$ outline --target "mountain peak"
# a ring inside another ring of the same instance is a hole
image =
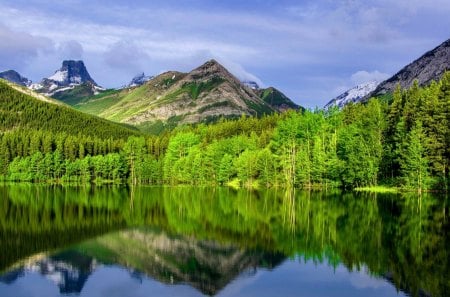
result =
[[[0,78],[4,79],[17,84],[24,86],[30,86],[32,82],[28,79],[22,76],[17,72],[14,70],[6,70],[8,71],[0,72]]]
[[[51,76],[47,79],[56,82],[60,86],[68,86],[72,84],[81,84],[89,82],[94,85],[98,85],[95,82],[90,76],[85,66],[83,61],[79,60],[78,61],[72,60],[64,60],[62,63],[62,67],[58,70]]]
[[[89,74],[83,61],[79,60],[78,61],[72,60],[64,60],[61,67],[57,70],[49,77],[43,79],[40,83],[32,84],[30,88],[48,96],[53,96],[58,93],[61,93],[66,91],[70,91],[77,87],[82,87],[89,90],[88,94],[94,94],[103,89],[104,88],[99,87]]]
[[[198,69],[198,70],[209,71],[224,71],[228,72],[228,70],[222,65],[217,61],[214,59],[212,59],[206,62],[202,65],[195,69],[194,70],[194,71]]]
[[[216,79],[218,78],[232,82],[236,85],[241,85],[241,82],[222,65],[214,59],[211,59],[195,69],[191,71],[186,79],[194,81],[206,81],[212,79]]]

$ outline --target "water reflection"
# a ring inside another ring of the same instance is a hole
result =
[[[330,270],[336,274],[343,268],[350,270],[346,280],[364,285],[371,282],[387,284],[391,283],[399,290],[403,290],[413,295],[426,294],[443,297],[449,289],[448,252],[448,207],[443,197],[406,197],[284,191],[251,192],[226,189],[160,188],[134,188],[131,199],[129,190],[122,188],[55,188],[20,185],[1,188],[0,209],[1,250],[5,251],[0,260],[1,282],[11,285],[32,272],[44,275],[57,284],[61,293],[80,293],[93,274],[112,265],[124,268],[133,279],[148,282],[149,277],[164,284],[187,284],[207,295],[224,294],[244,275],[258,275],[262,269],[281,271],[290,263],[299,262]],[[296,287],[298,280],[289,285]]]

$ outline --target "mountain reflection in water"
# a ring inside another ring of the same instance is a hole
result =
[[[397,289],[412,295],[444,296],[449,291],[448,254],[448,208],[445,197],[381,195],[273,191],[259,192],[237,191],[226,189],[140,187],[129,191],[124,188],[68,188],[15,185],[0,188],[0,248],[4,253],[0,260],[0,296],[8,294],[8,289],[19,285],[32,275],[41,275],[59,287],[60,294],[80,294],[84,296],[95,296],[90,280],[100,281],[98,275],[107,275],[101,282],[115,285],[110,274],[120,269],[137,282],[147,285],[152,280],[173,288],[185,288],[176,295],[192,295],[187,286],[207,295],[226,295],[242,283],[248,282],[258,286],[259,294],[270,296],[271,290],[282,292],[305,290],[307,278],[317,286],[329,279],[328,284],[352,284],[353,290],[328,291],[328,295],[360,296],[363,288],[377,293],[397,295]],[[284,272],[283,280],[299,277],[288,283],[274,278]],[[128,296],[141,296],[129,289]],[[323,276],[317,279],[312,278],[318,273]],[[273,282],[272,288],[264,287]]]

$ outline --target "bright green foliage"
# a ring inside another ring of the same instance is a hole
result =
[[[221,161],[219,166],[218,177],[218,181],[223,184],[225,184],[230,181],[231,177],[235,171],[235,167],[233,165],[233,157],[230,155],[226,153],[223,157]]]
[[[402,177],[406,186],[414,188],[420,191],[425,188],[427,188],[428,176],[428,161],[426,158],[426,153],[424,145],[425,137],[421,122],[417,122],[414,128],[409,132],[403,153],[401,165],[402,169]]]
[[[164,160],[164,179],[170,183],[174,183],[178,180],[183,181],[188,181],[189,169],[186,162],[188,156],[193,146],[197,145],[199,142],[199,137],[191,132],[186,133],[180,133],[175,136],[170,140]]]
[[[381,183],[419,190],[448,188],[450,150],[449,114],[450,98],[450,74],[445,74],[442,81],[421,89],[416,82],[408,91],[397,88],[392,97],[392,105],[372,99],[366,104],[348,105],[341,111],[336,108],[325,111],[294,111],[257,118],[243,116],[236,120],[220,120],[215,124],[177,127],[158,136],[140,136],[116,134],[96,134],[94,128],[88,132],[81,128],[77,134],[55,130],[50,127],[10,130],[0,135],[0,167],[5,179],[20,181],[51,182],[130,182],[134,184],[162,184],[222,185],[232,181],[248,186],[261,185],[267,187],[275,186],[316,188],[339,187],[348,188],[374,186]],[[194,97],[200,94],[205,85],[190,89]],[[10,112],[16,110],[8,105],[4,108]],[[120,132],[127,128],[118,125]],[[30,122],[24,121],[23,128]]]
[[[139,135],[137,131],[117,123],[112,122],[96,117],[85,114],[68,107],[45,102],[24,94],[14,89],[7,84],[0,81],[0,124],[1,122],[0,132],[10,131],[20,129],[29,129],[52,132],[53,133],[65,133],[75,135],[80,134],[93,137],[106,138],[110,137],[116,139],[121,138],[125,138],[131,135]]]

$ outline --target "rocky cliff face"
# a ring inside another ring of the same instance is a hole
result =
[[[428,85],[433,81],[439,81],[444,72],[450,70],[450,39],[449,39],[434,49],[428,52],[413,62],[403,68],[396,74],[392,77],[381,83],[375,90],[365,97],[367,99],[374,96],[379,96],[384,94],[393,92],[398,83],[403,88],[410,88],[414,80],[418,80],[420,86]]]
[[[30,88],[40,93],[42,93],[48,96],[54,96],[55,94],[64,92],[75,89],[78,86],[88,86],[91,90],[91,96],[104,88],[99,87],[89,74],[85,66],[83,61],[65,60],[62,64],[61,68],[55,71],[55,73],[47,78],[45,78],[39,83],[30,85]]]

